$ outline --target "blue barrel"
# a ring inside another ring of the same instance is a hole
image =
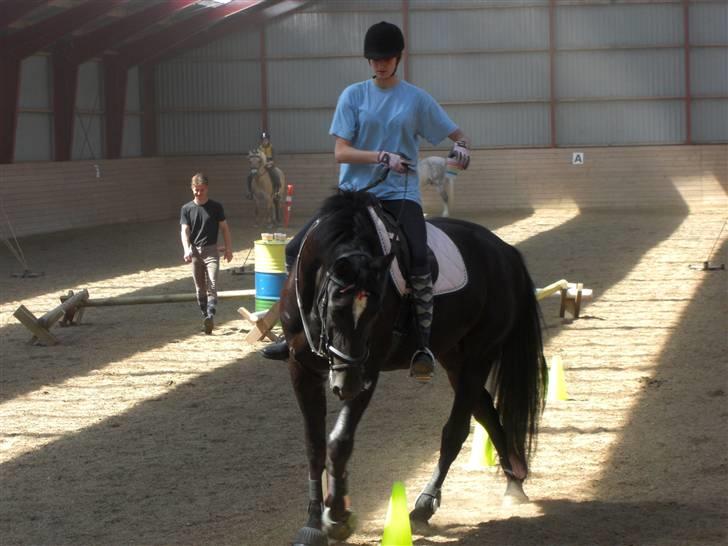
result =
[[[255,294],[257,298],[278,300],[279,296],[286,279],[286,273],[275,273],[259,272],[255,271]]]
[[[265,306],[269,307],[279,299],[280,293],[287,277],[285,266],[285,247],[288,240],[256,240],[255,245],[255,286],[256,308]]]

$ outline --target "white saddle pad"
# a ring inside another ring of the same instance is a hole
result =
[[[439,272],[438,277],[433,286],[434,295],[451,293],[461,289],[467,285],[468,276],[462,255],[451,239],[440,229],[428,222],[426,226],[427,230],[427,244],[434,254],[438,264]],[[393,233],[388,232],[385,225],[373,209],[369,206],[369,212],[376,229],[384,255],[391,252]],[[406,291],[406,283],[405,278],[401,271],[397,258],[395,257],[390,268],[390,275],[398,291],[402,296]]]

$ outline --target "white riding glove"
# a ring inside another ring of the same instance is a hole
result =
[[[465,170],[468,168],[470,161],[470,151],[465,141],[456,141],[453,146],[447,157],[447,166],[452,169]]]
[[[380,151],[378,154],[377,161],[387,166],[391,170],[401,174],[406,173],[408,169],[412,169],[412,165],[411,161],[396,153],[384,151]]]

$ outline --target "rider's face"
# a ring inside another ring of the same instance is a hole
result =
[[[392,58],[380,59],[370,59],[369,64],[372,69],[377,80],[381,80],[383,81],[393,77],[397,64],[397,57],[390,57]]]

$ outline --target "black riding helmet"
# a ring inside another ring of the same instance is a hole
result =
[[[397,25],[383,21],[373,25],[367,30],[364,41],[364,57],[369,60],[374,60],[385,59],[395,57],[399,58],[405,46],[404,41],[404,36]]]

